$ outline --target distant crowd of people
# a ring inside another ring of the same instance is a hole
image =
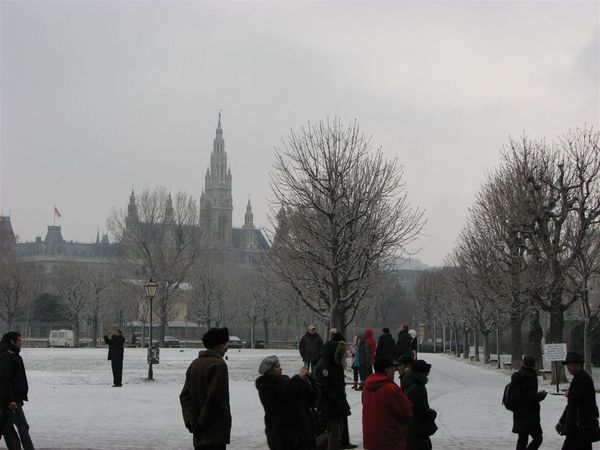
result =
[[[429,406],[426,386],[432,365],[418,358],[415,332],[403,324],[395,341],[387,327],[375,343],[372,329],[367,329],[348,346],[345,337],[333,327],[329,332],[329,338],[325,343],[312,324],[298,345],[303,365],[292,378],[284,375],[281,360],[275,355],[265,357],[260,363],[255,384],[263,408],[266,438],[269,450],[336,450],[356,448],[349,440],[348,417],[352,411],[345,395],[347,359],[353,371],[352,389],[361,391],[363,447],[368,450],[428,450],[432,448],[431,437],[436,431],[437,412]],[[225,355],[228,349],[229,333],[227,328],[210,328],[202,338],[204,348],[188,368],[180,398],[184,424],[193,435],[194,448],[200,450],[224,450],[229,443],[232,420],[229,403],[229,378]],[[34,449],[23,407],[27,400],[28,386],[24,363],[20,355],[22,342],[20,333],[12,331],[3,335],[0,344],[0,435],[10,450]],[[567,404],[555,430],[565,438],[562,450],[592,450],[592,442],[600,441],[600,431],[595,390],[592,378],[583,368],[584,358],[578,353],[569,351],[563,363],[573,377],[566,395]],[[539,392],[535,357],[524,355],[521,369],[513,374],[503,396],[505,407],[513,412],[513,432],[518,435],[516,450],[536,450],[541,446],[543,436],[540,420],[540,404],[546,396],[545,390]],[[121,387],[124,338],[118,329],[104,335],[113,372],[113,387]]]

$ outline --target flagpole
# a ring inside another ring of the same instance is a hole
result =
[[[54,206],[53,217],[53,226],[55,226],[56,212],[55,214],[56,208],[55,204]]]

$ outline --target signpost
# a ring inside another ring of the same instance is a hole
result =
[[[564,361],[566,357],[567,351],[567,347],[566,343],[555,343],[551,344],[544,344],[544,355],[547,360],[551,362],[554,366],[554,370],[556,382],[556,394],[559,394],[559,376],[560,362]]]

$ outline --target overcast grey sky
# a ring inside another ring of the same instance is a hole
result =
[[[126,207],[129,191],[162,185],[200,197],[219,112],[222,108],[224,136],[233,178],[234,224],[241,227],[248,195],[252,201],[257,225],[267,226],[270,170],[274,146],[304,123],[338,115],[345,123],[355,119],[386,155],[403,163],[411,203],[425,209],[428,222],[418,258],[431,265],[440,264],[452,246],[485,173],[498,163],[500,150],[510,136],[554,137],[578,126],[600,124],[599,65],[599,2],[250,2],[171,2],[121,1],[15,2],[1,1],[1,111],[0,208],[11,216],[14,229],[24,242],[45,235],[55,204],[62,214],[60,223],[65,238],[89,243],[95,236],[98,225],[102,231],[113,206]]]

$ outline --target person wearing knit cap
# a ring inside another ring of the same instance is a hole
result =
[[[229,399],[228,368],[223,358],[228,348],[229,333],[227,328],[211,328],[203,335],[202,340],[206,349],[199,352],[198,357],[190,365],[186,373],[185,383],[180,396],[183,417],[185,426],[193,435],[194,448],[198,450],[224,450],[230,441],[231,421]]]
[[[408,422],[406,438],[407,438],[407,449],[414,450],[430,450],[432,447],[430,437],[437,429],[435,422],[437,415],[436,411],[429,407],[426,385],[428,381],[428,375],[432,366],[423,360],[416,360],[411,364],[411,368],[405,374],[402,380],[402,388],[412,403],[413,407],[413,416]]]
[[[258,371],[261,376],[256,379],[255,385],[265,412],[264,420],[267,443],[270,450],[315,450],[315,430],[310,408],[314,405],[319,394],[316,384],[311,378],[307,368],[301,367],[297,375],[290,378],[282,374],[283,370],[277,356],[273,355],[265,357],[261,362]]]

